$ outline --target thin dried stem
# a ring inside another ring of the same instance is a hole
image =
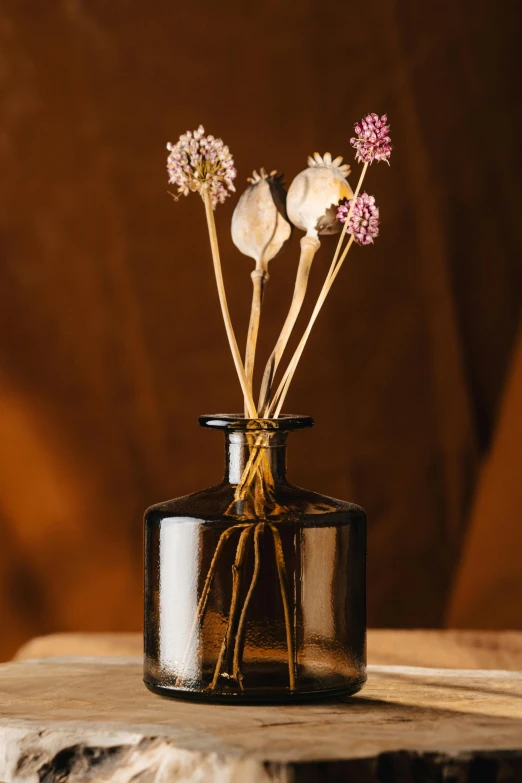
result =
[[[301,240],[301,252],[293,296],[288,314],[274,349],[266,365],[263,377],[258,408],[262,416],[269,401],[274,376],[300,312],[305,297],[311,266],[315,255],[320,246],[320,242],[317,238],[305,236]]]
[[[252,532],[252,527],[250,524],[240,535],[236,552],[236,556],[232,569],[232,594],[226,633],[223,641],[210,688],[215,689],[221,673],[221,669],[225,658],[233,654],[233,646],[232,644],[235,634],[239,604],[239,596],[241,584],[241,578],[243,567],[245,562],[248,540]]]
[[[341,267],[353,243],[354,239],[352,235],[334,270],[326,279],[317,301],[306,329],[282,379],[274,397],[267,415],[276,418],[279,416],[298,364],[301,357],[314,324]]]
[[[310,320],[272,400],[262,412],[263,417],[279,416],[291,382],[301,356],[313,326],[335,279],[353,243],[354,239],[352,234],[338,262],[335,255],[313,311]],[[250,449],[250,454],[233,497],[236,502],[243,499],[245,492],[253,481],[260,464],[263,450],[262,446],[263,440],[259,436]],[[356,191],[359,191],[367,165],[366,164],[361,175]],[[354,195],[351,208],[353,208],[356,195]]]
[[[269,465],[268,465],[266,432],[258,435],[254,443],[250,444],[250,453],[236,488],[234,495],[234,503],[244,499],[245,492],[251,485],[263,461],[265,462],[265,471],[261,478],[271,480],[271,487],[273,490],[273,479]]]
[[[236,488],[234,495],[234,501],[236,502],[243,499],[243,490],[250,485],[256,473],[263,455],[264,439],[263,434],[257,436],[256,440],[250,447],[250,453]]]
[[[292,358],[273,398],[263,413],[264,416],[277,418],[279,416],[300,358],[302,354],[312,328],[333,283],[353,243],[353,234],[350,238],[340,258],[339,253],[351,219],[357,198],[366,174],[369,163],[364,163],[356,188],[350,201],[350,207],[327,275],[308,325],[302,338]]]
[[[359,193],[368,168],[369,163],[365,162],[363,166],[356,188],[350,200],[351,202],[347,218],[343,225],[343,228],[340,235],[329,271],[329,276],[335,268],[348,227],[355,205],[355,202]]]
[[[272,524],[270,526],[273,535],[277,567],[284,612],[287,647],[289,675],[289,687],[291,691],[295,691],[295,667],[293,637],[293,629],[288,596],[286,568],[281,538],[278,530],[276,526]]]
[[[199,623],[203,621],[207,606],[212,582],[217,565],[218,559],[225,544],[235,530],[246,527],[245,523],[234,525],[223,531],[217,543],[203,587],[196,611],[194,622],[189,635],[185,652],[183,656],[179,674],[174,685],[179,686],[183,679],[183,673],[186,666],[186,661]]]
[[[254,502],[250,511],[256,519],[266,519],[268,515],[289,513],[285,506],[280,504],[276,497],[275,484],[270,461],[270,448],[266,438],[268,433],[258,435],[254,443],[250,447],[250,455],[236,488],[233,501],[227,510],[227,514],[236,514],[237,502],[249,499]]]
[[[265,284],[268,279],[268,273],[266,269],[257,266],[251,274],[253,285],[253,292],[250,319],[249,323],[245,356],[245,372],[248,385],[253,397],[253,378],[256,348],[261,314],[261,310]],[[245,415],[247,418],[249,414],[247,401],[245,399]]]
[[[257,418],[257,410],[248,383],[233,328],[228,307],[222,272],[217,235],[210,193],[208,188],[202,188],[201,195],[204,203],[213,261],[216,281],[222,313],[230,348],[245,400],[248,414],[252,418]]]
[[[254,533],[254,568],[250,584],[243,606],[239,620],[236,636],[233,661],[233,675],[243,691],[243,677],[241,671],[241,663],[243,655],[245,640],[246,620],[249,607],[258,579],[260,571],[260,549],[259,540],[260,536],[264,531],[265,523],[258,523],[255,528]]]

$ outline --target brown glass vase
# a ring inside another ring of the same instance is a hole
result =
[[[224,431],[226,443],[225,477],[220,484],[190,495],[150,507],[145,514],[145,643],[144,682],[150,690],[165,696],[234,703],[287,703],[353,693],[360,689],[366,678],[366,609],[365,604],[366,514],[359,506],[295,487],[286,480],[286,440],[289,432],[314,425],[310,417],[286,416],[277,419],[251,420],[234,415],[201,416],[199,425]]]

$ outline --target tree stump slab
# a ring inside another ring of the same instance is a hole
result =
[[[5,783],[76,783],[80,781],[114,781],[118,783],[277,783],[394,783],[450,782],[461,783],[503,783],[522,780],[522,672],[436,669],[396,666],[370,666],[367,686],[355,697],[308,705],[262,707],[209,705],[164,699],[149,693],[142,684],[140,658],[56,658],[0,664],[0,782]]]

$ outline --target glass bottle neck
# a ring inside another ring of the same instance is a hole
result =
[[[236,431],[225,431],[225,472],[224,481],[236,486],[240,481],[244,470],[253,455],[262,452],[265,467],[269,467],[274,482],[282,482],[286,480],[286,448],[287,432],[281,431],[272,432],[260,431],[256,432]]]

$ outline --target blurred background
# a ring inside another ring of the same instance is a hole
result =
[[[315,416],[315,429],[291,436],[288,473],[292,482],[362,504],[369,514],[369,623],[376,627],[522,628],[522,343],[519,333],[522,293],[520,214],[521,114],[518,70],[521,6],[516,2],[378,0],[365,4],[267,0],[262,4],[115,0],[2,0],[0,22],[0,659],[8,658],[30,636],[59,630],[139,630],[142,611],[142,514],[147,505],[218,482],[222,474],[222,435],[197,428],[198,414],[241,410],[241,397],[220,315],[201,202],[195,195],[175,203],[168,194],[165,144],[200,124],[230,145],[236,160],[240,192],[253,168],[279,169],[290,183],[315,150],[343,155],[357,173],[349,142],[354,122],[369,111],[389,114],[394,148],[390,166],[374,165],[365,183],[381,209],[381,234],[374,247],[354,249],[312,333],[285,409]],[[236,251],[229,236],[235,196],[216,212],[229,302],[239,342],[244,345],[251,298],[251,262]],[[297,230],[290,245],[271,264],[259,346],[258,377],[282,324],[290,301],[299,250]],[[332,256],[336,239],[325,238],[314,267],[303,327]]]

